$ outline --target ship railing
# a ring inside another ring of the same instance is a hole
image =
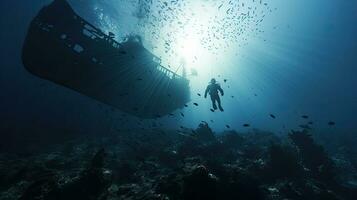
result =
[[[104,39],[111,45],[115,48],[119,49],[121,46],[121,44],[108,35],[104,34],[105,35]]]
[[[99,29],[79,16],[77,15],[76,15],[80,20],[80,22],[83,26],[83,34],[89,37],[91,37],[92,34],[93,36],[104,40],[114,47],[119,49],[121,46],[122,45],[118,42],[112,37],[104,33]]]
[[[171,79],[180,79],[185,80],[185,78],[184,77],[179,75],[171,70],[165,67],[160,64],[158,64],[157,67],[157,69],[163,73],[168,77]]]
[[[119,49],[121,46],[121,44],[108,35],[104,33],[99,29],[79,16],[77,14],[77,17],[81,20],[81,24],[82,24],[84,29],[83,33],[89,37],[92,37],[88,34],[89,33],[93,35],[94,36],[102,39],[106,41],[114,47]],[[155,56],[153,57],[153,61],[157,63],[157,69],[162,72],[168,77],[171,79],[179,79],[186,80],[186,78],[182,76],[181,76],[167,68],[161,65],[161,59]],[[87,32],[89,32],[88,33],[84,33]]]
[[[181,78],[181,77],[172,71],[165,67],[161,65],[161,58],[157,57],[153,55],[152,54],[153,58],[153,61],[158,64],[156,66],[157,70],[158,70],[165,74],[165,75],[171,79],[180,78]]]

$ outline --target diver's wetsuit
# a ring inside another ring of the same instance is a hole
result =
[[[223,97],[224,93],[223,90],[219,84],[215,83],[210,83],[207,87],[205,93],[205,99],[207,95],[207,93],[209,93],[212,101],[212,105],[215,110],[217,109],[216,100],[218,104],[218,108],[222,111],[223,111],[223,109],[221,105],[221,101],[218,92],[218,90]]]

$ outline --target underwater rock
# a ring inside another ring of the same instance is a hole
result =
[[[59,199],[95,199],[102,195],[104,191],[108,189],[111,184],[112,180],[112,173],[110,170],[104,169],[104,159],[106,154],[104,149],[100,149],[95,155],[92,160],[90,166],[86,169],[77,177],[65,184],[52,194]]]
[[[223,165],[221,169],[216,174],[218,178],[218,187],[219,199],[225,199],[229,200],[240,199],[246,199],[257,200],[264,199],[263,194],[259,186],[261,184],[258,179],[254,176],[247,170],[243,169],[241,166],[237,165],[227,164],[228,165]]]
[[[207,168],[203,165],[199,164],[200,159],[192,158],[187,160],[188,162],[183,171],[178,171],[178,173],[173,173],[160,179],[156,192],[161,193],[165,195],[170,199],[183,199],[187,200],[212,199],[218,199],[217,188],[217,177],[210,173]]]
[[[244,140],[245,138],[244,147],[245,145],[244,151],[248,153],[248,152],[252,152],[251,156],[254,156],[256,153],[255,158],[260,157],[262,157],[258,152],[262,153],[262,151],[267,150],[271,145],[272,144],[279,144],[281,143],[281,139],[271,132],[263,131],[257,129],[253,129],[249,134],[244,134]]]
[[[216,199],[234,200],[239,199],[295,200],[336,199],[354,199],[357,193],[351,184],[347,185],[348,180],[352,182],[356,180],[352,176],[336,181],[325,177],[327,172],[322,165],[331,158],[315,142],[307,132],[293,132],[289,138],[278,137],[272,133],[253,129],[247,134],[230,131],[215,135],[204,122],[190,137],[178,134],[174,131],[148,131],[129,131],[123,132],[116,136],[111,135],[93,139],[82,139],[71,143],[70,152],[60,150],[66,149],[67,144],[63,144],[52,152],[47,152],[40,155],[24,158],[0,156],[0,175],[5,175],[6,181],[0,179],[0,199],[41,199],[45,200],[80,199],[88,200],[97,199],[103,200],[126,199],[171,199],[175,200]],[[343,170],[352,170],[353,166],[352,162],[346,163],[347,157],[333,157],[337,165]],[[335,171],[338,175],[346,177],[352,173]],[[310,160],[315,158],[319,161],[315,163]],[[190,133],[190,129],[181,129]],[[198,138],[195,134],[202,134]],[[314,155],[310,157],[305,154]]]
[[[325,151],[323,147],[315,143],[312,137],[306,129],[302,131],[293,131],[289,135],[289,137],[299,150],[299,153],[302,159],[303,165],[310,170],[313,176],[319,179],[321,179],[333,181],[335,177],[335,169],[333,163]]]
[[[132,182],[136,181],[136,177],[134,175],[137,170],[138,167],[136,162],[128,160],[121,160],[113,164],[117,167],[113,168],[113,181],[115,181],[117,183],[123,184],[125,183]]]
[[[164,150],[158,154],[158,159],[160,163],[166,166],[171,167],[177,167],[178,163],[181,159],[180,155],[177,154],[179,153],[175,150],[168,149]]]
[[[0,183],[0,191],[6,189],[12,185],[26,178],[26,176],[28,172],[28,168],[25,166],[20,165],[13,168],[7,166],[8,163],[4,163],[1,165],[0,178],[1,176]]]
[[[51,192],[57,189],[57,184],[54,178],[47,178],[49,179],[45,179],[36,181],[29,186],[22,195],[19,199],[20,200],[30,200],[41,199],[41,197],[44,199],[53,199],[48,197],[49,195],[53,195],[52,194]]]
[[[166,196],[170,199],[182,199],[182,184],[183,180],[182,179],[183,177],[177,173],[172,173],[168,175],[160,177],[158,184],[156,188],[156,192],[160,194],[162,194]]]
[[[243,136],[239,135],[236,131],[226,131],[228,132],[224,132],[219,138],[219,139],[226,148],[236,148],[243,144],[244,140]]]
[[[211,175],[207,169],[207,168],[202,165],[195,167],[189,175],[184,178],[183,187],[183,199],[192,200],[205,199],[210,200],[217,199],[217,180]]]
[[[302,176],[302,166],[300,166],[299,161],[297,155],[291,148],[284,146],[274,144],[273,143],[268,150],[269,154],[269,159],[267,164],[268,176],[271,176],[269,177],[275,179],[286,178],[298,178],[301,174]]]
[[[211,142],[216,140],[216,138],[212,130],[209,126],[208,123],[204,122],[202,123],[200,123],[198,128],[196,130],[194,135],[197,139],[198,140],[202,142]]]
[[[103,148],[99,150],[95,155],[91,162],[90,170],[91,169],[99,169],[104,167],[104,161],[106,154],[105,150]]]
[[[54,199],[62,200],[67,199],[94,199],[98,197],[105,193],[103,193],[111,183],[111,171],[107,170],[103,168],[104,164],[104,160],[105,152],[103,148],[102,150],[98,151],[92,160],[88,168],[79,173],[77,176],[71,178],[67,177],[68,178],[63,177],[59,174],[49,171],[43,174],[32,182],[25,190],[20,198],[24,200],[39,199],[49,200]]]

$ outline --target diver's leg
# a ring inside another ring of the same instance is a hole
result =
[[[218,108],[219,106],[220,111],[224,111],[224,110],[221,105],[221,101],[219,96],[217,94],[217,99],[216,99],[218,103]]]
[[[214,110],[218,109],[217,108],[217,106],[215,102],[215,97],[213,96],[211,96],[212,105]]]

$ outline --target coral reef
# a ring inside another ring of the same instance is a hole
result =
[[[85,137],[59,144],[45,152],[29,155],[23,155],[4,153],[0,154],[0,199],[5,200],[15,199],[28,200],[37,199],[48,200],[81,199],[88,200],[141,199],[204,200],[225,199],[265,199],[269,200],[290,199],[355,199],[357,192],[357,187],[347,183],[343,177],[353,177],[355,170],[354,165],[348,165],[340,159],[331,157],[324,148],[315,141],[307,131],[292,131],[286,138],[278,137],[272,133],[256,130],[247,134],[243,134],[232,131],[215,134],[206,123],[201,123],[196,130],[192,130],[185,134],[157,129],[150,131],[123,131],[115,135],[99,137]],[[341,169],[352,169],[349,171],[340,174]]]

